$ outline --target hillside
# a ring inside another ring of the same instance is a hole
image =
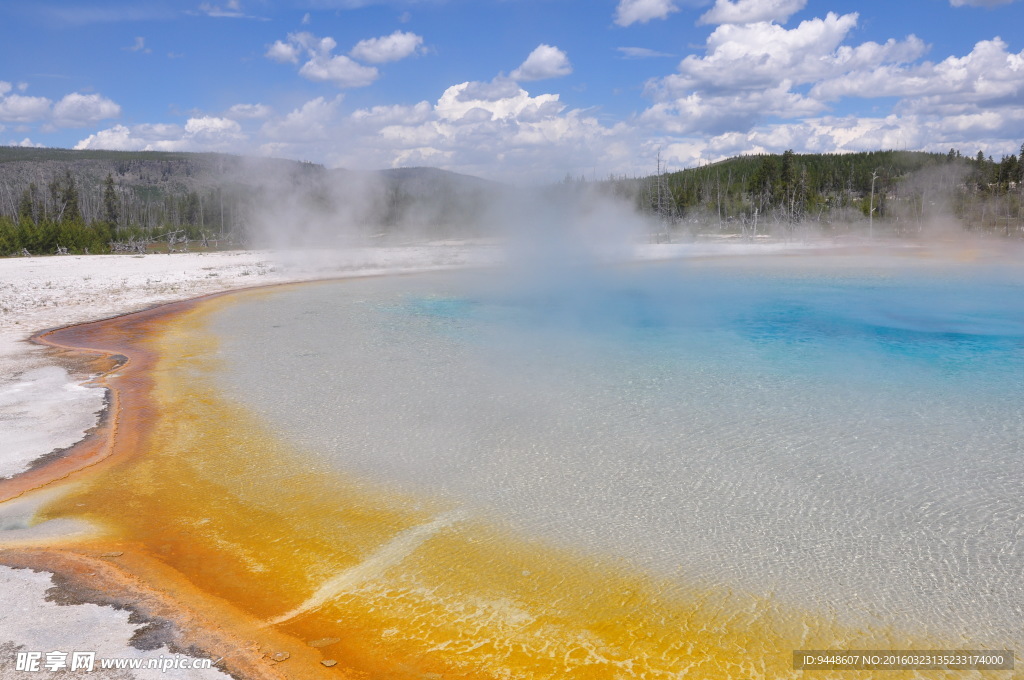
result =
[[[498,184],[433,168],[417,168],[371,172],[328,170],[319,165],[295,161],[200,153],[91,151],[0,147],[0,254],[54,251],[63,246],[74,252],[102,252],[113,241],[167,238],[212,239],[230,243],[288,242],[292,230],[308,236],[310,222],[315,224],[319,240],[364,233],[403,239],[412,231],[424,236],[448,237],[469,232],[480,222],[479,213]],[[75,225],[95,233],[73,235]]]
[[[325,246],[356,242],[388,243],[481,236],[517,192],[490,181],[433,168],[405,168],[368,172],[328,168],[307,162],[203,153],[89,151],[0,147],[0,255],[124,251],[202,247],[307,245]],[[980,154],[970,159],[953,150],[946,154],[888,151],[847,154],[785,154],[741,156],[701,167],[641,178],[579,183],[580,192],[553,185],[543,192],[549,199],[588,202],[595,191],[632,201],[638,211],[658,218],[654,236],[672,238],[674,234],[788,235],[808,228],[835,234],[863,228],[873,234],[912,235],[939,223],[1006,236],[1024,237],[1024,164],[1014,155],[997,162]],[[525,195],[510,202],[513,206],[534,201]]]
[[[700,225],[724,232],[751,234],[783,232],[810,225],[832,231],[852,228],[862,222],[884,233],[903,234],[915,232],[940,219],[954,218],[967,229],[1024,236],[1024,213],[1021,208],[1021,190],[1024,185],[1024,166],[1015,155],[998,161],[979,155],[971,160],[953,149],[947,154],[898,151],[882,151],[848,154],[782,154],[741,156],[705,166],[633,180],[610,180],[611,190],[631,197],[642,211],[661,217],[672,229]]]

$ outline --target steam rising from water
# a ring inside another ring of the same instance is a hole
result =
[[[399,245],[449,240],[499,240],[507,243],[514,259],[557,261],[565,265],[566,258],[620,256],[625,248],[645,239],[651,227],[636,211],[631,201],[605,193],[598,185],[571,184],[534,188],[515,187],[429,168],[421,168],[374,172],[327,170],[314,165],[300,166],[253,160],[244,165],[233,181],[253,188],[252,209],[246,217],[254,245],[276,249],[339,249],[371,245]]]

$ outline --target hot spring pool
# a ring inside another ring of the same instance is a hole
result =
[[[1019,641],[1024,599],[1024,277],[1010,269],[895,260],[753,258],[506,276],[485,272],[360,279],[290,288],[238,301],[217,312],[211,323],[224,364],[216,379],[221,389],[306,450],[312,461],[402,492],[447,499],[474,516],[490,517],[531,537],[591,554],[616,557],[671,580],[772,597],[852,626],[883,625],[991,646]]]
[[[68,329],[65,342],[124,354],[129,361],[106,378],[113,389],[117,431],[108,456],[56,488],[35,518],[80,520],[95,530],[73,544],[91,560],[107,559],[181,608],[182,626],[213,631],[289,677],[494,680],[677,680],[682,677],[798,680],[794,650],[1021,650],[1024,615],[1024,273],[1017,267],[892,255],[874,258],[842,254],[719,258],[620,267],[542,266],[358,279],[245,291]],[[817,678],[870,678],[871,671],[814,671]],[[910,670],[885,672],[889,680],[923,677]]]

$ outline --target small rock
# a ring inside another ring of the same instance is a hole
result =
[[[272,654],[270,658],[276,662],[282,662],[290,658],[290,653],[286,651],[280,651]]]
[[[102,558],[108,558],[119,557],[125,554],[121,551],[112,552],[104,553],[99,556]]]
[[[329,637],[327,638],[323,638],[310,641],[307,644],[312,647],[319,648],[331,645],[336,643],[340,641],[340,639],[335,637]]]
[[[322,660],[320,663],[326,667],[332,667],[336,665],[337,664],[336,660],[329,659],[327,660]]]

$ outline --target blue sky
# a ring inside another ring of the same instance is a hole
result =
[[[757,151],[840,152],[893,148],[1001,155],[1019,152],[1024,134],[1024,0],[323,0],[40,0],[0,3],[0,143],[57,147],[213,151],[284,157],[360,169],[429,165],[500,180],[545,181],[571,175],[650,174],[659,151],[672,170]]]

